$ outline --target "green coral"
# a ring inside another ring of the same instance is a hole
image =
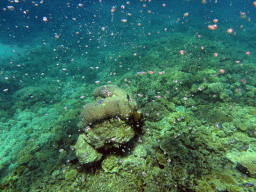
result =
[[[126,92],[116,86],[105,85],[98,88],[94,91],[94,93],[95,101],[87,104],[83,106],[83,108],[81,111],[81,120],[78,125],[81,129],[83,129],[96,123],[102,121],[117,117],[123,120],[128,120],[133,114],[137,108],[137,104],[135,100]]]
[[[169,112],[164,105],[158,102],[150,102],[146,104],[145,107],[144,107],[140,109],[142,112],[146,120],[151,121],[157,122],[158,121],[162,120]]]
[[[119,165],[118,160],[119,162],[120,157],[118,157],[114,155],[111,155],[109,156],[105,159],[104,159],[102,163],[102,167],[105,172],[114,173],[118,172],[120,168]]]
[[[111,119],[95,125],[92,128],[86,132],[88,136],[84,138],[86,142],[93,146],[97,149],[98,148],[104,147],[107,142],[109,147],[111,143],[113,146],[118,147],[123,144],[128,142],[129,141],[134,137],[135,133],[134,129],[124,121],[119,119]]]
[[[256,165],[255,161],[256,159],[256,155],[255,151],[254,153],[250,153],[246,152],[248,153],[244,153],[240,156],[237,156],[236,159],[239,164],[238,163],[238,167],[242,166],[241,169],[245,168],[249,173],[251,176],[255,177],[256,175]]]
[[[196,192],[214,192],[214,191],[208,183],[204,181],[199,181],[199,183],[196,187]]]
[[[88,137],[84,134],[80,134],[78,139],[77,142],[74,147],[75,147],[76,151],[76,156],[77,156],[80,163],[83,164],[87,164],[95,162],[101,159],[102,155],[101,154],[97,152],[98,151],[91,146],[91,145],[86,142],[86,137]]]
[[[65,180],[75,180],[78,174],[78,171],[76,169],[73,169],[66,171],[65,176]]]

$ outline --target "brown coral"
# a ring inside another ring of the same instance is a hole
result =
[[[82,110],[81,111],[81,117],[82,119],[79,125],[80,128],[84,128],[89,125],[93,124],[94,122],[103,120],[109,118],[120,117],[118,118],[125,119],[131,117],[135,110],[137,105],[134,99],[131,99],[129,95],[124,91],[116,86],[106,85],[107,86],[102,86],[98,88],[94,91],[94,96],[96,99],[95,101],[84,106]]]

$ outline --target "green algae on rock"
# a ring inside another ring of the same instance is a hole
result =
[[[102,167],[105,172],[113,173],[117,173],[121,167],[119,167],[119,163],[118,163],[120,158],[113,155],[108,156],[106,159],[104,159],[102,163]]]
[[[83,129],[86,133],[80,135],[75,146],[76,152],[78,159],[81,164],[88,164],[93,163],[101,159],[102,155],[98,153],[97,149],[103,148],[107,149],[113,147],[118,147],[130,141],[134,137],[135,133],[134,129],[128,122],[136,110],[137,104],[135,100],[131,98],[129,94],[124,91],[116,86],[105,85],[98,88],[94,91],[94,97],[97,99],[92,103],[85,105],[81,112],[82,119],[79,124],[79,127]]]
[[[85,139],[89,144],[93,146],[97,149],[103,147],[107,143],[108,143],[108,147],[112,145],[113,146],[117,147],[128,142],[129,141],[133,138],[135,134],[134,130],[131,126],[131,125],[126,124],[125,121],[120,120],[116,119],[109,119],[108,121],[104,121],[95,125],[89,130],[86,132],[87,136]]]
[[[98,151],[91,146],[91,145],[86,142],[86,137],[88,137],[84,134],[80,134],[78,139],[77,142],[74,147],[75,147],[76,151],[76,156],[77,156],[80,163],[83,164],[87,164],[95,162],[101,159],[102,155],[101,154],[97,152]]]

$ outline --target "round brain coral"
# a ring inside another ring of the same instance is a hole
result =
[[[105,85],[107,86],[102,86],[98,88],[94,91],[94,96],[96,100],[94,102],[84,105],[82,110],[81,111],[81,118],[82,118],[79,124],[79,128],[83,129],[92,124],[98,121],[105,120],[105,119],[118,117],[122,119],[130,118],[136,109],[137,105],[137,104],[134,99],[131,98],[128,93],[127,93],[121,89],[116,86],[110,85]]]

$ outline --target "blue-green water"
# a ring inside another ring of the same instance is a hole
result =
[[[39,1],[12,0],[0,3],[0,89],[0,191],[129,191],[134,192],[148,191],[152,192],[165,191],[256,191],[256,51],[256,2],[249,0],[204,0],[153,0],[109,1],[105,0],[85,1]]]

